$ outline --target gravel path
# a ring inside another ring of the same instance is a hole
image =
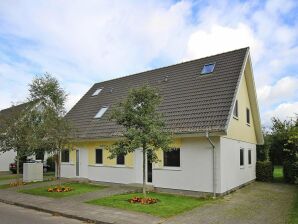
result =
[[[266,183],[256,182],[231,194],[226,196],[218,201],[205,206],[196,208],[191,211],[167,220],[164,224],[182,224],[180,223],[195,224],[205,223],[212,224],[281,224],[286,223],[288,215],[290,209],[296,192],[298,193],[298,187],[279,183]]]

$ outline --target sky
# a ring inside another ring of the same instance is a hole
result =
[[[275,116],[281,119],[288,119],[298,112],[298,2],[294,0],[245,1],[241,0],[197,1],[182,1],[164,0],[138,1],[62,0],[56,1],[18,0],[0,0],[0,110],[24,101],[28,95],[28,85],[34,78],[47,72],[56,77],[68,94],[67,106],[68,111],[94,83],[139,72],[182,62],[189,60],[249,46],[251,50],[251,54],[262,124],[269,125],[271,117]]]

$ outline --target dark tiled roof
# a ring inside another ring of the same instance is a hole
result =
[[[99,119],[94,119],[95,115],[102,106],[112,106],[118,103],[126,97],[129,89],[139,86],[147,83],[158,88],[163,98],[163,100],[158,110],[163,113],[168,130],[177,134],[202,132],[208,129],[214,131],[224,131],[241,71],[248,48],[241,49],[208,57],[153,70],[103,82],[94,84],[89,90],[69,112],[66,116],[73,124],[77,132],[77,137],[90,139],[119,136],[122,129],[113,122],[109,120],[110,109]],[[208,75],[200,75],[203,65],[209,63],[216,63],[213,73]],[[98,95],[93,97],[91,96],[97,88],[104,88]]]
[[[11,120],[12,119],[16,118],[21,112],[23,110],[27,107],[29,103],[23,103],[18,105],[10,107],[11,108],[4,109],[0,111],[0,128],[4,128],[5,124]]]

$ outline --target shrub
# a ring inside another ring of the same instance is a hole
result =
[[[50,167],[50,171],[55,171],[55,163],[54,156],[51,156],[47,158],[47,165],[51,166]]]
[[[256,166],[256,179],[259,181],[268,182],[272,181],[273,177],[273,167],[271,162],[269,161],[257,161]]]
[[[298,162],[296,162],[284,161],[283,165],[284,179],[287,183],[298,183]]]

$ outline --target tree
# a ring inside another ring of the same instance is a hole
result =
[[[28,145],[28,139],[30,135],[30,129],[25,121],[26,111],[30,109],[31,104],[26,103],[26,104],[11,107],[8,115],[4,115],[0,116],[1,118],[0,139],[0,152],[14,151],[17,153],[16,158],[17,167],[16,168],[17,174],[16,176],[17,184],[20,184],[20,178],[19,174],[20,170],[20,158],[28,156],[33,154]]]
[[[146,197],[146,155],[151,162],[158,162],[156,151],[160,149],[165,150],[170,150],[169,145],[171,141],[171,135],[165,131],[165,124],[160,113],[157,112],[157,108],[161,101],[161,98],[156,89],[153,88],[148,85],[144,85],[144,86],[130,90],[127,98],[112,110],[111,120],[113,120],[119,125],[123,127],[123,137],[110,147],[109,151],[111,152],[110,158],[114,158],[118,155],[124,155],[133,152],[137,149],[141,148],[143,157],[143,193],[145,199]]]
[[[29,93],[30,91],[29,101],[35,102],[35,106],[26,114],[27,122],[31,132],[29,140],[29,147],[34,150],[44,150],[51,154],[56,154],[57,176],[60,186],[61,172],[60,159],[61,151],[71,144],[72,132],[71,126],[67,119],[63,118],[66,112],[65,108],[66,94],[64,90],[60,86],[59,81],[49,74],[45,74],[44,76],[35,78],[29,86]]]

